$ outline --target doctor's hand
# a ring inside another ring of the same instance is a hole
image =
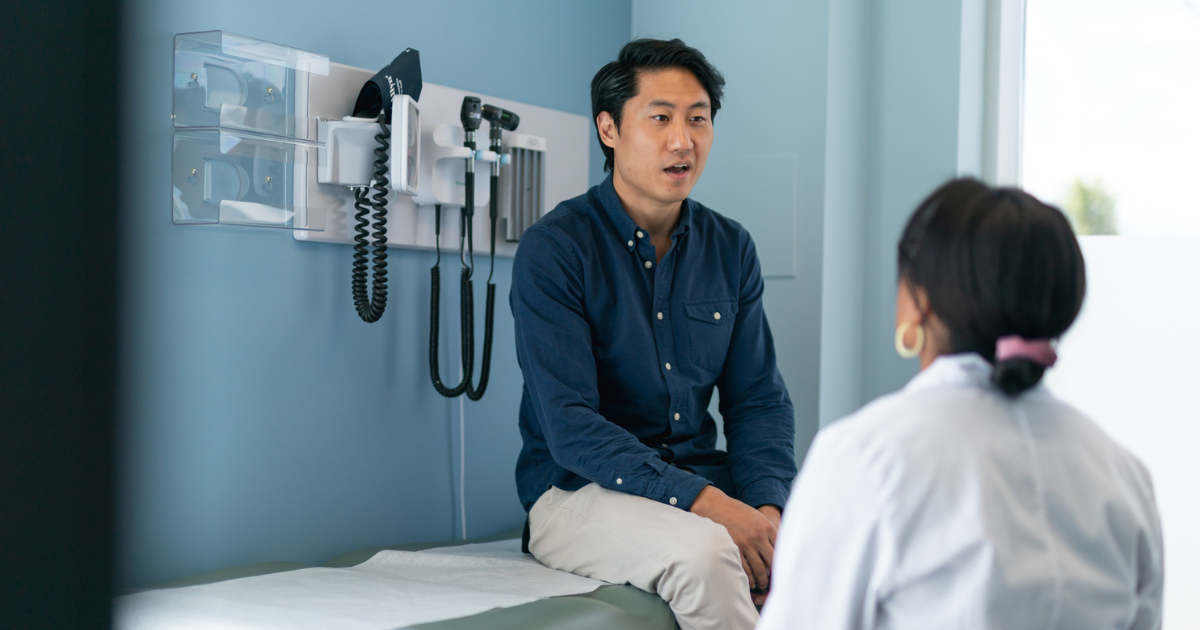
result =
[[[724,526],[741,553],[743,567],[748,577],[751,588],[768,589],[777,525],[764,513],[728,496],[714,486],[706,486],[694,501],[690,511]]]

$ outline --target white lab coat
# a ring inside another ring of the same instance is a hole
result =
[[[1161,628],[1163,561],[1161,531],[1148,472],[1138,460],[1111,439],[1089,419],[1039,386],[1012,400],[990,384],[991,365],[975,353],[940,357],[900,391],[879,399],[819,433],[794,486],[777,539],[771,592],[758,626],[759,630],[876,628],[933,630],[946,628],[1029,629]]]

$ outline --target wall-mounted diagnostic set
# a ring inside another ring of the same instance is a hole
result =
[[[172,214],[175,224],[206,225],[227,224],[291,229],[297,240],[353,245],[350,291],[359,317],[370,324],[383,316],[388,296],[387,253],[389,246],[436,250],[430,294],[430,378],[441,395],[479,400],[486,390],[490,365],[496,287],[493,278],[496,256],[512,256],[524,231],[560,200],[576,196],[587,190],[590,123],[586,117],[422,82],[419,52],[407,48],[378,73],[333,63],[326,56],[218,31],[176,35],[173,109]],[[439,322],[441,238],[459,242],[460,284],[461,380],[450,387],[442,382],[439,372]],[[475,358],[474,254],[489,255],[483,348],[478,381],[473,383]],[[476,191],[476,166],[488,163],[489,186]],[[486,122],[489,134],[487,149],[477,148],[475,135]],[[485,230],[488,238],[475,240],[476,229]]]

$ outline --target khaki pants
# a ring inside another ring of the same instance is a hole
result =
[[[552,568],[613,583],[627,583],[660,596],[669,604],[683,630],[733,629],[752,630],[759,616],[751,600],[748,579],[742,567],[740,553],[724,527],[690,512],[637,496],[607,490],[593,483],[573,493],[552,487],[531,507],[529,551],[542,563]]]

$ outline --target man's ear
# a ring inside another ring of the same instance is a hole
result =
[[[609,148],[613,148],[619,136],[619,131],[611,114],[607,111],[603,111],[596,117],[596,123],[599,133],[601,141]]]

